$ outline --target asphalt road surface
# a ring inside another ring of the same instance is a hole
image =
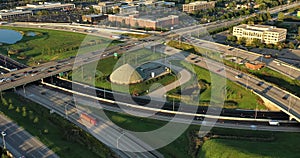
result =
[[[6,145],[9,151],[12,152],[13,156],[18,157],[16,158],[23,156],[30,158],[58,158],[58,157],[54,152],[49,149],[36,138],[31,135],[22,128],[17,125],[10,120],[6,117],[2,115],[0,115],[0,129],[1,131],[5,131],[7,135],[6,135],[4,139],[5,139]]]

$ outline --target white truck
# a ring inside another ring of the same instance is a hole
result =
[[[275,120],[271,120],[270,122],[269,120],[269,125],[274,126],[279,126],[279,122]]]

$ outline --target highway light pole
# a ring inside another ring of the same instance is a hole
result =
[[[118,152],[119,157],[120,155],[119,151],[120,153],[119,148],[119,140],[125,133],[126,132],[122,132],[122,133],[117,139],[117,143],[116,145]]]
[[[6,133],[3,131],[1,132],[3,143],[3,148],[6,149],[6,145],[5,140]]]
[[[23,87],[23,92],[26,96],[25,85],[27,84],[24,84]]]
[[[65,114],[65,118],[67,118],[67,104],[68,104],[67,102],[64,106]]]

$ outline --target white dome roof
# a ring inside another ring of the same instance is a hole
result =
[[[128,64],[124,64],[116,69],[110,76],[110,81],[114,83],[121,84],[131,84],[138,83],[143,81],[143,78],[141,74],[135,70],[132,66]]]

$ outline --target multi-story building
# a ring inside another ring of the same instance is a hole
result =
[[[53,3],[45,2],[43,3],[35,5],[37,4],[27,4],[26,6],[22,6],[16,7],[17,10],[21,10],[25,11],[26,10],[30,10],[34,12],[36,11],[45,10],[69,10],[75,8],[75,4],[68,3],[66,4],[62,4],[59,2]]]
[[[104,14],[111,13],[113,12],[113,8],[120,6],[120,3],[111,2],[107,1],[108,2],[99,2],[98,5],[92,5],[93,9],[100,11],[98,12]]]
[[[123,6],[119,7],[119,12],[120,14],[124,14],[133,13],[137,11],[137,6],[131,6],[125,5],[127,6]]]
[[[239,39],[244,37],[245,38],[249,41],[252,41],[253,39],[257,39],[264,43],[269,44],[275,44],[282,41],[285,41],[286,39],[287,30],[282,28],[277,28],[273,26],[261,25],[251,25],[244,24],[237,26],[233,27],[233,35],[237,37]]]
[[[17,17],[24,16],[31,16],[33,14],[32,11],[23,11],[17,10],[19,11],[12,11],[0,12],[0,19],[13,19]]]
[[[107,18],[107,15],[99,14],[92,14],[90,15],[83,15],[82,17],[82,21],[91,23],[95,23]]]
[[[206,1],[195,1],[197,2],[193,2],[188,4],[183,4],[183,12],[192,13],[196,11],[207,9],[216,7],[215,6],[215,3],[217,2],[213,1],[208,2]]]
[[[147,17],[139,17],[139,14],[133,14],[131,15],[108,15],[108,20],[111,22],[115,22],[124,23],[132,27],[153,28],[151,29],[164,28],[168,28],[178,24],[179,23],[178,16],[174,15],[170,15],[166,17],[161,18]]]

